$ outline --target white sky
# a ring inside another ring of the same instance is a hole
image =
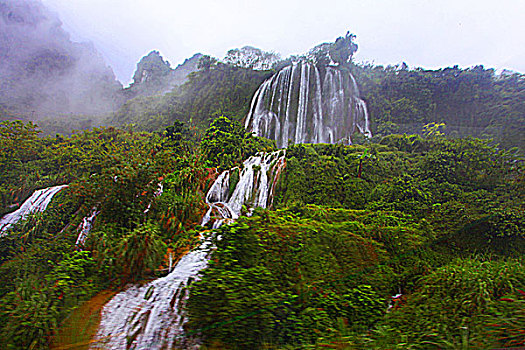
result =
[[[439,68],[457,64],[462,68],[482,63],[487,68],[508,69],[525,73],[525,0],[301,0],[46,0],[42,0],[48,7],[57,12],[74,41],[92,41],[114,70],[120,81],[129,83],[139,59],[153,49],[158,50],[174,67],[198,52],[222,58],[229,49],[250,45],[269,51],[279,52],[284,57],[305,52],[319,43],[333,41],[348,30],[357,35],[359,50],[355,56],[356,61],[367,61],[379,64],[397,64],[404,61],[411,67]]]

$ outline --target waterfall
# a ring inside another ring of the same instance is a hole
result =
[[[261,84],[253,98],[250,110],[245,123],[246,130],[253,132],[257,135],[276,140],[278,147],[286,147],[290,139],[295,143],[327,143],[344,142],[350,144],[352,134],[357,131],[371,138],[368,115],[365,101],[359,98],[359,91],[354,78],[349,72],[330,66],[320,69],[311,62],[298,62],[284,68],[272,77]]]
[[[59,185],[35,191],[21,206],[19,209],[6,215],[0,219],[0,237],[4,235],[6,230],[20,220],[25,219],[30,214],[36,212],[43,212],[47,207],[54,195],[69,185]]]
[[[91,347],[103,349],[168,349],[179,348],[184,338],[183,326],[185,321],[183,307],[188,296],[188,286],[194,281],[199,279],[199,272],[206,267],[213,247],[212,236],[208,235],[203,240],[200,246],[187,254],[179,261],[168,275],[141,286],[133,285],[118,294],[104,306],[101,322],[96,336],[99,341]],[[206,199],[209,209],[202,219],[202,226],[214,220],[213,227],[218,227],[224,222],[234,220],[240,216],[243,204],[252,209],[257,206],[266,207],[271,205],[277,179],[285,164],[284,150],[251,157],[243,163],[242,169],[233,169],[220,174],[206,195]],[[239,172],[238,182],[234,188],[230,188],[230,182],[237,171]]]
[[[169,349],[176,348],[176,341],[182,339],[183,333],[184,315],[181,308],[188,294],[187,288],[196,277],[200,271],[206,267],[212,246],[211,239],[207,238],[198,248],[185,255],[176,265],[171,273],[164,277],[155,280],[142,286],[134,285],[117,294],[104,307],[101,321],[97,335],[98,342],[91,348],[108,349]]]
[[[248,216],[255,207],[261,207],[266,208],[272,205],[275,181],[284,166],[284,151],[276,151],[276,152],[257,155],[246,160],[243,164],[242,169],[235,168],[231,170],[223,172],[217,179],[211,187],[206,197],[206,202],[209,208],[202,221],[203,226],[209,222],[213,214],[216,214],[216,220],[214,224],[214,228],[219,226],[225,221],[237,219],[241,213],[242,206],[245,205],[249,206]],[[230,182],[232,173],[237,170],[239,178],[234,190],[230,192]]]
[[[96,208],[93,208],[91,214],[88,216],[83,218],[82,222],[79,226],[77,230],[79,234],[76,241],[76,247],[83,246],[88,236],[92,229],[94,220],[99,213]]]
[[[157,191],[155,192],[153,197],[156,198],[163,194],[163,184],[161,183],[159,183],[157,189]],[[152,202],[150,202],[144,212],[144,214],[148,213],[151,208],[151,206]]]

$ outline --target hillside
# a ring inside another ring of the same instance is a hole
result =
[[[358,46],[351,32],[302,54],[282,59],[276,54],[251,47],[230,50],[222,61],[198,53],[175,68],[156,50],[139,60],[131,85],[123,90],[95,51],[70,41],[57,18],[36,0],[0,1],[1,25],[17,40],[0,54],[8,58],[0,62],[0,72],[8,78],[0,96],[0,159],[0,344],[7,349],[258,349],[477,349],[520,348],[525,346],[525,248],[524,77],[521,73],[496,72],[481,66],[464,69],[453,67],[431,70],[401,66],[376,66],[355,63]],[[33,123],[37,113],[51,116]],[[70,112],[65,120],[53,117]]]
[[[68,183],[69,187],[57,193],[44,213],[26,218],[1,238],[1,317],[0,340],[17,348],[46,348],[60,323],[78,303],[109,287],[122,291],[115,298],[127,297],[115,319],[104,319],[98,334],[102,345],[129,341],[149,348],[176,340],[167,336],[152,344],[142,332],[169,332],[156,321],[170,316],[173,311],[165,311],[154,317],[163,300],[177,300],[178,289],[162,283],[176,279],[180,268],[202,264],[210,253],[209,268],[203,272],[202,280],[191,285],[187,310],[190,321],[184,326],[188,337],[196,334],[204,344],[221,348],[293,348],[336,343],[342,348],[401,348],[407,344],[435,348],[453,348],[459,344],[482,348],[524,345],[519,335],[523,325],[522,307],[525,281],[522,257],[525,249],[523,163],[513,155],[479,139],[449,139],[435,132],[424,136],[389,135],[378,144],[354,145],[292,145],[259,165],[232,170],[226,178],[215,167],[231,168],[259,150],[271,150],[271,144],[249,135],[226,118],[217,118],[196,147],[192,134],[182,123],[171,126],[164,135],[113,129],[98,129],[68,137],[38,138],[32,124],[2,123],[1,189],[4,212],[13,210],[33,188]],[[272,210],[256,209],[251,218],[243,217],[232,224],[221,216],[238,195],[246,200],[238,212],[245,215],[254,202],[258,204],[265,175]],[[146,283],[139,294],[118,286],[165,275],[172,255],[175,261],[189,248],[199,246],[201,234],[218,247],[212,253],[196,249],[167,276]],[[116,324],[127,320],[125,304],[139,317],[126,327],[125,335],[109,335]],[[221,240],[208,236],[213,222],[225,222],[216,232]],[[214,208],[205,227],[200,226],[208,207]],[[33,174],[22,184],[15,182],[23,174]],[[82,231],[88,217],[92,231]],[[461,327],[469,328],[469,339],[465,339]],[[284,159],[278,169],[275,156]],[[31,325],[23,322],[24,317],[32,317]],[[87,235],[80,244],[81,231]]]
[[[522,73],[505,71],[498,74],[492,69],[487,69],[482,66],[461,69],[456,66],[436,70],[391,66],[387,67],[368,65],[355,65],[352,70],[358,82],[363,99],[367,102],[372,121],[373,133],[384,136],[390,133],[419,133],[424,125],[432,122],[445,124],[444,133],[454,137],[464,137],[469,136],[493,139],[504,147],[518,147],[523,152],[525,145],[523,136],[525,131],[525,77]]]
[[[160,130],[178,120],[197,128],[202,132],[217,116],[226,115],[237,121],[241,121],[247,115],[252,95],[258,87],[271,73],[264,71],[256,71],[249,69],[236,67],[220,63],[208,70],[203,69],[188,75],[188,81],[181,86],[177,87],[170,93],[148,97],[138,97],[129,101],[120,108],[107,123],[118,126],[128,124],[135,124],[141,129],[151,131]]]
[[[188,75],[198,70],[198,63],[203,54],[196,54],[179,65],[175,69],[171,68],[170,64],[161,57],[158,51],[152,51],[141,59],[137,65],[137,68],[134,74],[132,83],[129,87],[125,89],[125,93],[128,99],[140,96],[146,97],[153,95],[162,95],[171,91],[176,87],[181,85],[187,81]]]

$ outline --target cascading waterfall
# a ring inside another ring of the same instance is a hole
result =
[[[275,179],[278,177],[283,168],[285,159],[284,155],[284,151],[277,151],[272,153],[261,154],[257,156],[251,157],[244,162],[242,169],[235,168],[224,172],[220,175],[211,187],[206,197],[206,202],[209,206],[209,210],[205,215],[202,221],[203,226],[209,222],[213,214],[216,218],[214,224],[214,228],[218,227],[225,221],[237,219],[241,213],[242,206],[246,205],[252,210],[256,207],[266,208],[272,205],[273,199]],[[231,178],[237,170],[239,178],[233,190],[230,189]],[[247,214],[251,214],[251,210]]]
[[[188,296],[188,286],[194,281],[199,279],[198,273],[206,267],[213,247],[210,236],[204,238],[200,246],[187,254],[177,263],[172,272],[166,276],[141,286],[132,286],[117,295],[105,305],[97,336],[98,341],[91,348],[114,349],[167,349],[178,348],[184,340],[183,326],[185,321],[183,307]],[[223,222],[233,220],[240,216],[243,204],[250,208],[270,206],[272,202],[276,181],[285,164],[284,150],[267,154],[260,154],[245,161],[242,169],[226,171],[219,175],[207,194],[206,199],[209,209],[201,221],[203,226],[213,221],[213,228],[220,226]],[[238,171],[239,178],[234,188],[229,187],[232,173]]]
[[[26,217],[30,214],[36,212],[43,212],[46,208],[56,193],[69,185],[59,185],[35,191],[21,206],[19,209],[6,215],[0,219],[0,237],[4,235],[6,230],[10,227]]]
[[[108,302],[104,307],[101,321],[97,335],[98,342],[91,347],[97,349],[170,349],[176,347],[176,342],[182,340],[183,332],[184,316],[181,306],[187,297],[187,287],[207,265],[212,246],[211,239],[206,239],[199,247],[185,255],[168,275],[141,286],[134,285],[119,293]]]
[[[246,119],[245,128],[257,135],[276,140],[277,147],[287,147],[289,140],[295,143],[329,143],[344,142],[350,144],[352,135],[357,131],[371,138],[366,104],[359,96],[359,92],[354,77],[348,72],[335,67],[328,66],[321,69],[309,62],[298,62],[284,68],[274,76],[262,83],[253,98],[249,114]]]
[[[86,240],[87,240],[88,236],[92,229],[94,221],[96,217],[99,213],[96,208],[93,208],[91,214],[88,216],[83,218],[82,222],[79,226],[77,230],[79,234],[76,241],[76,246],[79,247],[84,246]]]

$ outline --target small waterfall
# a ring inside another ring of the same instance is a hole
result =
[[[267,208],[272,205],[274,191],[275,181],[284,167],[285,161],[284,151],[277,151],[251,157],[244,162],[242,169],[235,168],[224,172],[220,175],[210,189],[206,197],[206,202],[210,208],[203,218],[201,225],[205,225],[211,220],[213,213],[216,219],[213,228],[219,227],[223,222],[237,219],[241,213],[242,207],[245,204],[249,209],[248,214],[249,216],[255,207]],[[233,191],[230,191],[230,184],[232,172],[239,171],[239,179]]]
[[[351,143],[351,135],[357,131],[371,138],[368,115],[365,101],[359,98],[359,91],[354,78],[351,74],[336,67],[325,67],[321,70],[314,64],[307,62],[298,62],[284,68],[274,76],[262,83],[254,96],[245,125],[246,129],[264,137],[276,140],[278,147],[287,147],[289,139],[295,143],[333,143],[342,141],[346,143]]]
[[[184,340],[183,326],[185,321],[183,307],[188,296],[188,286],[194,281],[199,279],[199,272],[206,267],[213,247],[212,236],[204,237],[200,246],[183,257],[168,275],[141,286],[134,285],[121,292],[105,305],[102,314],[102,318],[97,335],[98,342],[91,346],[96,349],[169,349],[180,348]],[[206,201],[210,208],[202,219],[202,226],[214,220],[213,227],[219,227],[222,223],[239,218],[243,204],[251,208],[259,206],[264,207],[271,205],[277,179],[285,164],[284,150],[267,154],[260,154],[245,161],[242,169],[226,171],[220,174],[206,195]],[[229,188],[233,171],[239,171],[239,179],[234,189]]]
[[[4,235],[7,229],[21,220],[27,217],[30,213],[39,212],[43,212],[47,207],[54,195],[69,185],[59,185],[35,191],[21,206],[19,209],[6,215],[0,219],[0,237]]]
[[[82,222],[79,226],[77,230],[79,233],[78,237],[76,241],[76,247],[80,247],[84,245],[87,238],[92,229],[94,220],[99,213],[96,208],[94,208],[89,216],[83,218]]]
[[[157,189],[157,190],[154,194],[154,198],[156,198],[163,194],[163,184],[161,183],[159,183]],[[150,202],[144,212],[144,214],[148,213],[151,208],[152,203]]]
[[[211,239],[208,238],[196,249],[188,253],[177,263],[172,272],[166,276],[153,281],[142,286],[134,285],[119,293],[105,305],[102,314],[102,318],[97,335],[98,342],[91,347],[95,349],[169,349],[176,348],[176,342],[183,339],[183,333],[184,315],[181,308],[188,296],[187,288],[196,278],[199,272],[206,267],[212,246]]]

